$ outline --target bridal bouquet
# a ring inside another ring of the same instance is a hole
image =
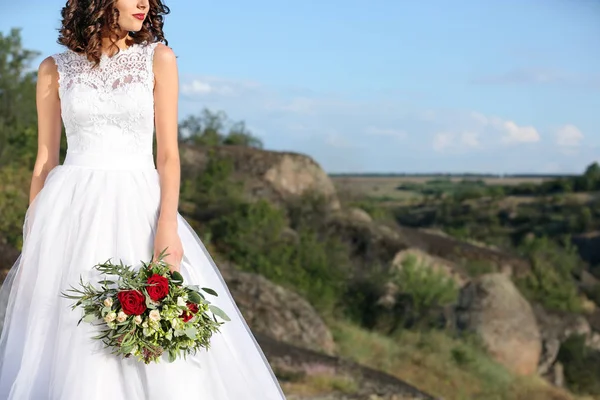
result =
[[[105,347],[111,348],[113,354],[126,358],[133,356],[147,364],[153,361],[158,362],[163,353],[167,353],[169,362],[173,362],[179,357],[193,354],[201,348],[209,348],[211,335],[219,331],[219,327],[225,323],[217,320],[216,316],[226,321],[231,321],[225,312],[209,302],[201,291],[218,297],[216,292],[210,288],[194,286],[184,286],[181,274],[175,271],[171,273],[168,265],[163,260],[166,248],[156,259],[148,263],[142,262],[142,267],[137,270],[122,263],[114,264],[108,261],[93,267],[106,276],[100,283],[101,287],[96,287],[81,280],[78,288],[73,287],[60,295],[76,301],[72,306],[73,310],[79,307],[83,310],[83,317],[79,320],[78,325],[83,321],[89,323],[100,322],[100,333],[92,338],[103,341]],[[114,276],[113,280],[107,280],[108,276]]]

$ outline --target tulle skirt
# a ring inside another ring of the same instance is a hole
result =
[[[167,399],[238,400],[281,400],[285,397],[266,358],[247,325],[217,267],[199,238],[182,216],[178,214],[178,229],[184,252],[181,271],[186,283],[213,288],[220,296],[207,295],[207,299],[227,313],[230,318],[212,338],[210,348],[184,360],[145,365],[133,359],[119,359],[91,338],[98,328],[86,323],[76,326],[82,312],[70,308],[72,301],[61,297],[59,293],[82,280],[96,282],[100,279],[91,267],[107,260],[138,266],[151,259],[160,202],[160,180],[151,155],[100,155],[68,153],[64,163],[54,168],[48,175],[44,186],[27,210],[24,225],[24,243],[21,253],[0,290],[0,320],[3,324],[0,339],[0,399],[30,400],[107,400]]]

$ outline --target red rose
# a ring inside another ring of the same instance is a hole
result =
[[[146,310],[145,297],[142,293],[136,290],[129,290],[127,291],[122,291],[117,293],[117,297],[120,303],[124,313],[128,315],[139,315],[143,314]]]
[[[186,322],[187,322],[193,318],[194,314],[196,314],[199,310],[198,305],[194,303],[189,303],[188,301],[187,305],[188,309],[192,312],[184,311],[184,312],[181,317],[185,323]]]
[[[147,289],[148,294],[153,301],[159,301],[166,297],[169,293],[169,283],[168,279],[158,274],[153,274],[147,281],[148,284]]]

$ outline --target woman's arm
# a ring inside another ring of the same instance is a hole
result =
[[[61,128],[61,117],[60,100],[58,94],[58,71],[55,63],[52,57],[48,57],[42,61],[39,67],[36,90],[36,103],[38,119],[38,147],[36,159],[33,171],[30,189],[29,203],[30,205],[41,190],[48,174],[53,168],[59,164],[59,155]]]
[[[178,143],[178,71],[175,53],[163,43],[157,45],[154,55],[154,66],[155,86],[154,90],[155,108],[155,120],[157,144],[157,169],[160,175],[161,197],[160,211],[155,242],[155,258],[166,246],[168,255],[164,260],[178,269],[182,256],[181,243],[177,233],[177,215],[179,199],[180,181],[180,163]]]

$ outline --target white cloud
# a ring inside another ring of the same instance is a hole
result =
[[[257,88],[261,86],[254,82],[235,80],[213,77],[200,77],[185,81],[181,86],[181,90],[182,94],[195,97],[205,97],[209,95],[216,96],[238,96]]]
[[[471,131],[465,131],[460,133],[444,132],[437,133],[434,137],[433,142],[433,149],[438,152],[444,152],[448,151],[457,152],[463,152],[480,146],[479,133]]]
[[[336,132],[331,132],[333,133],[328,134],[326,138],[326,144],[332,147],[337,148],[352,148],[356,146],[354,145],[348,141],[345,137]]]
[[[454,134],[447,132],[440,132],[442,133],[438,133],[434,136],[433,145],[433,149],[438,152],[442,152],[451,147]]]
[[[509,144],[522,143],[532,143],[539,142],[541,138],[539,133],[535,127],[531,126],[518,126],[515,122],[494,117],[490,122],[492,126],[503,134],[502,138],[502,142]]]
[[[478,112],[473,111],[473,112],[470,113],[471,118],[478,123],[482,125],[487,125],[489,122],[489,118],[484,115]]]
[[[573,148],[574,147],[579,147],[584,137],[583,133],[574,125],[570,124],[561,127],[557,130],[555,134],[556,144],[561,147]]]
[[[560,85],[596,90],[600,89],[600,74],[596,74],[574,73],[556,69],[542,68],[523,68],[519,69],[515,69],[502,73],[480,77],[472,80],[472,83],[479,84],[504,85]]]
[[[473,148],[479,147],[480,146],[479,137],[479,133],[475,132],[471,132],[467,131],[468,132],[463,132],[460,137],[460,139],[461,143],[468,147]]]
[[[374,136],[387,137],[392,138],[398,140],[404,139],[407,137],[407,133],[403,130],[397,129],[384,129],[371,126],[366,129],[365,133],[370,136]]]
[[[208,83],[198,80],[193,81],[186,84],[182,85],[181,89],[182,93],[187,94],[197,94],[201,95],[210,93],[214,91],[214,88]]]

